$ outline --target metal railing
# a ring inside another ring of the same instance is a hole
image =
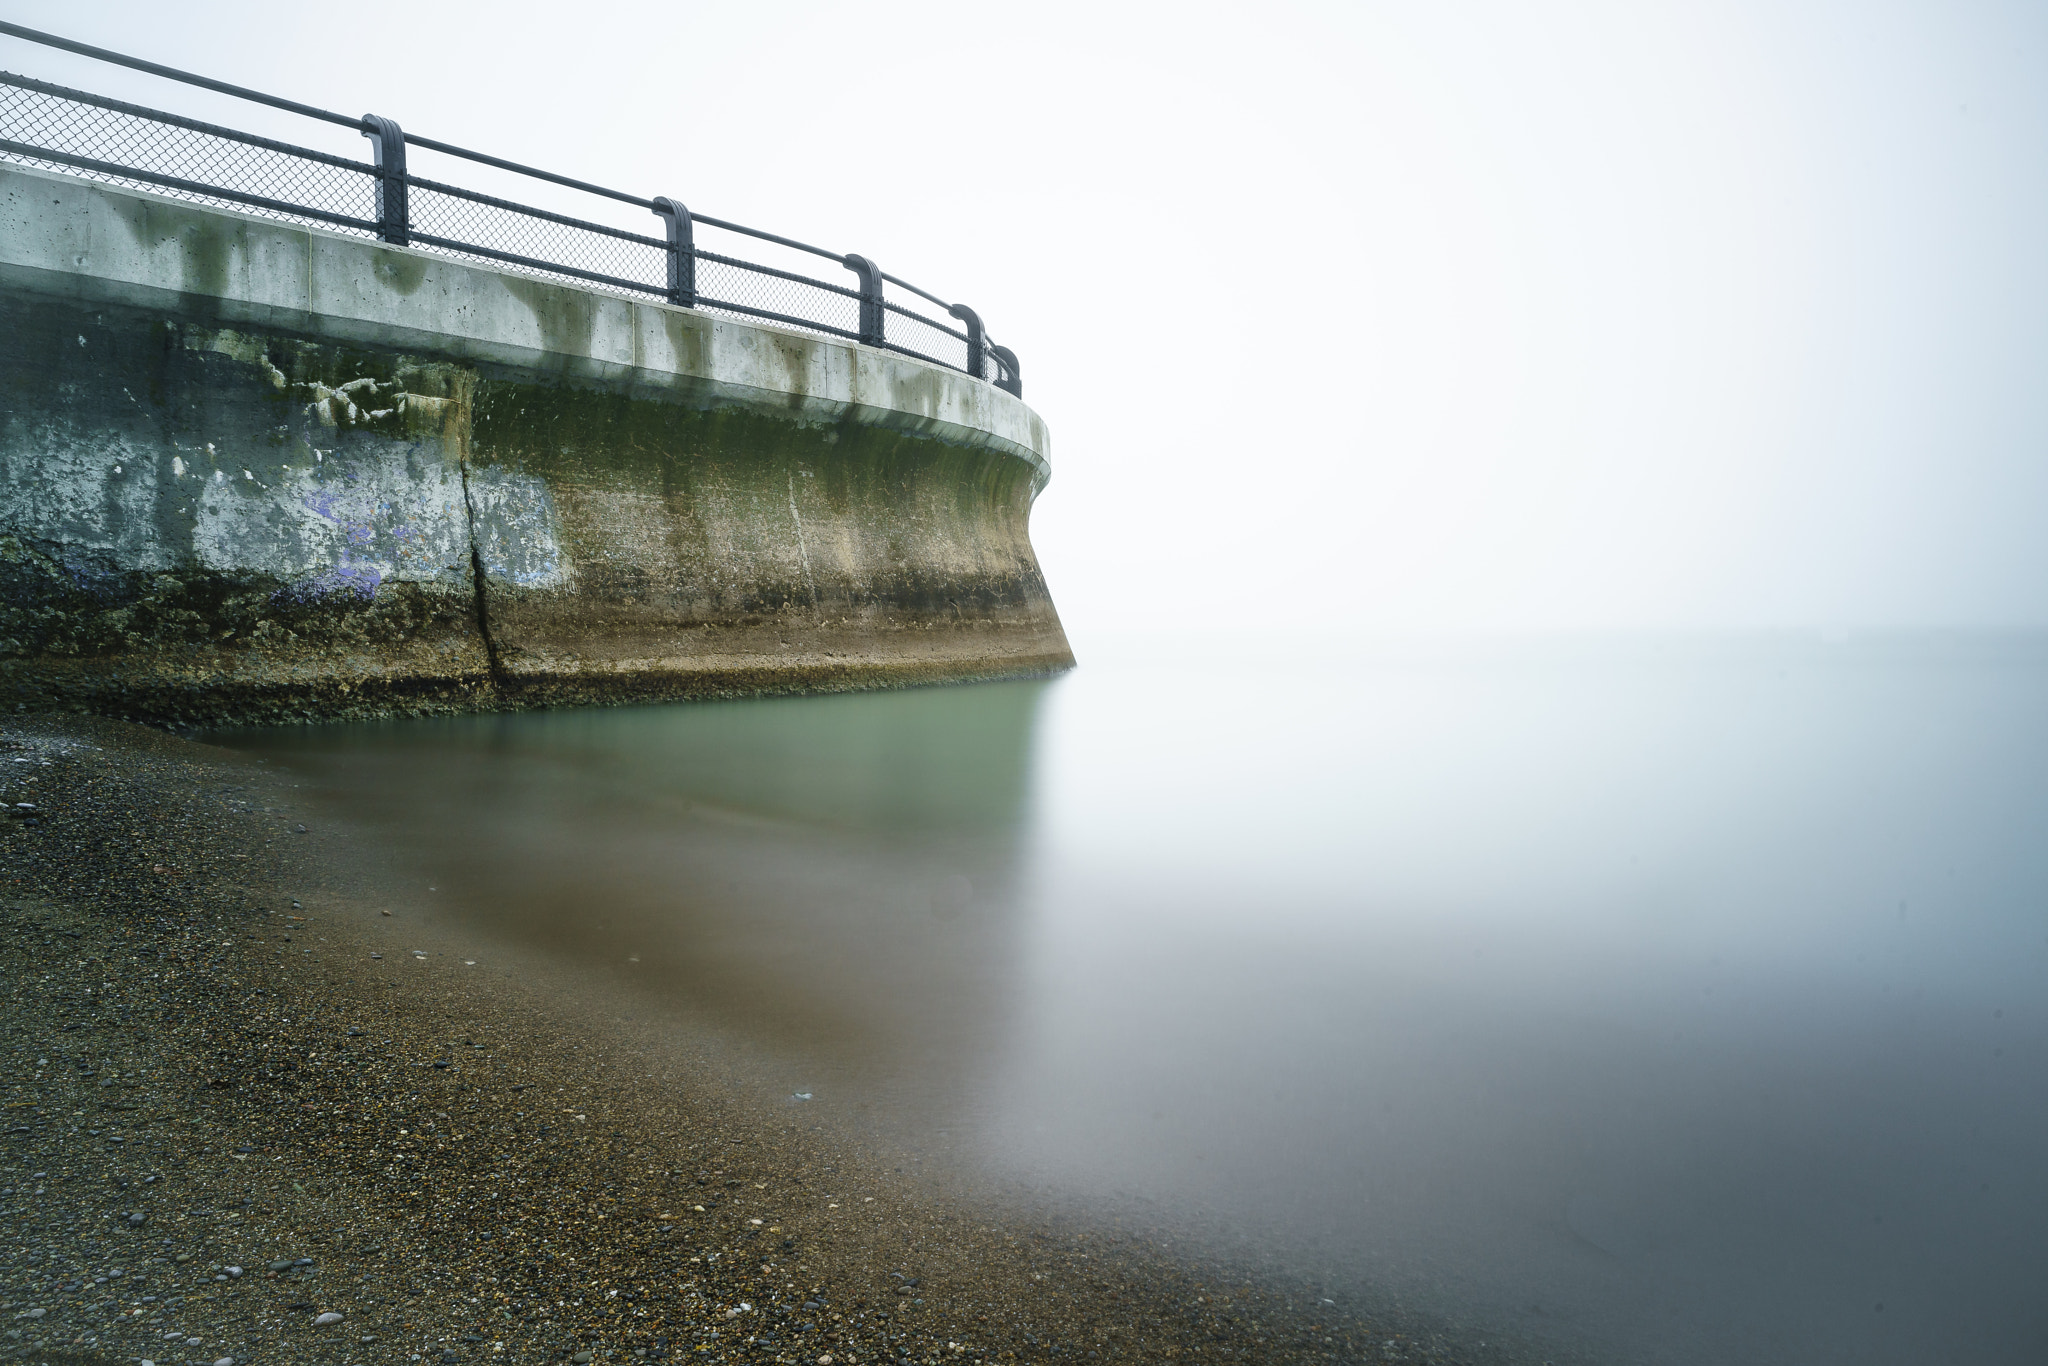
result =
[[[1017,356],[990,340],[978,315],[884,272],[865,256],[839,253],[691,211],[673,197],[642,198],[405,132],[389,118],[369,114],[357,119],[0,21],[0,33],[357,131],[371,143],[371,161],[357,160],[0,70],[0,159],[376,239],[688,308],[775,323],[896,352],[965,373],[1022,397]],[[411,173],[407,149],[423,149],[647,211],[657,219],[656,233],[638,232],[493,196]],[[853,274],[852,284],[840,284],[711,249],[697,241],[700,228],[758,242],[833,262]]]

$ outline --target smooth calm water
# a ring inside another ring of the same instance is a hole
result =
[[[1139,1208],[1270,1254],[1368,1305],[1392,1300],[1588,1360],[1624,1362],[2048,1362],[2048,643],[2035,639],[1552,642],[1219,665],[1217,641],[1090,663],[1057,681],[852,696],[538,714],[242,736],[389,845],[464,931],[551,952],[746,1040],[834,1112],[1063,1196]]]

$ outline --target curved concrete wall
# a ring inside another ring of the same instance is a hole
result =
[[[1048,476],[1046,429],[1030,408],[992,385],[890,353],[555,284],[405,249],[16,168],[0,171],[0,703],[87,706],[156,719],[208,721],[869,686],[1043,673],[1073,662],[1028,540],[1029,509]]]

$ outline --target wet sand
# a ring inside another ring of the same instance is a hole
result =
[[[1346,1316],[1310,1283],[1185,1253],[1169,1228],[972,1189],[900,1150],[836,1130],[793,1097],[772,1098],[716,1039],[678,1041],[541,963],[466,960],[376,879],[375,852],[296,808],[289,785],[249,758],[115,721],[16,717],[0,731],[0,950],[5,962],[5,1147],[0,1149],[0,1359],[55,1362],[761,1361],[812,1362],[1079,1360],[1415,1361],[1518,1360],[1506,1343],[1453,1345],[1424,1327]]]

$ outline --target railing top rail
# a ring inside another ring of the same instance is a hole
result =
[[[237,97],[313,118],[349,127],[359,127],[362,120],[319,108],[75,41],[0,19],[0,33]]]
[[[950,309],[952,304],[908,282],[885,272],[880,276],[883,280],[907,289],[943,309]]]
[[[845,255],[761,230],[702,214],[692,213],[693,221],[706,224],[816,255],[841,264],[845,264]]]
[[[652,211],[655,207],[652,200],[502,159],[410,133],[404,135],[407,144],[459,157],[523,175],[612,199]]]
[[[364,162],[24,76],[0,73],[0,88],[34,93],[10,98],[0,136],[0,155],[213,200],[369,232],[399,245],[418,244],[699,307],[782,322],[960,369],[1022,395],[1014,353],[990,343],[976,313],[879,269],[865,256],[839,253],[775,233],[690,211],[671,199],[638,196],[401,130],[393,120],[372,115],[353,117],[0,20],[0,34],[347,128],[373,139],[375,161]],[[410,145],[653,212],[668,222],[666,240],[411,175],[403,150]],[[698,223],[829,260],[857,275],[857,289],[699,249],[690,229]],[[220,163],[221,142],[367,178],[349,186],[333,181],[311,189],[277,163]],[[65,101],[184,131],[183,143],[106,132],[107,125],[60,118]],[[887,336],[892,315],[924,329],[942,352],[956,342],[964,347],[964,365]],[[753,301],[697,289],[698,264],[741,271]],[[882,297],[884,281],[967,323],[965,331]],[[629,253],[650,248],[668,259],[666,283],[642,277],[648,258]],[[412,189],[441,197],[423,216],[413,210]],[[17,114],[38,142],[11,136]],[[374,194],[375,212],[364,218],[358,207]]]

